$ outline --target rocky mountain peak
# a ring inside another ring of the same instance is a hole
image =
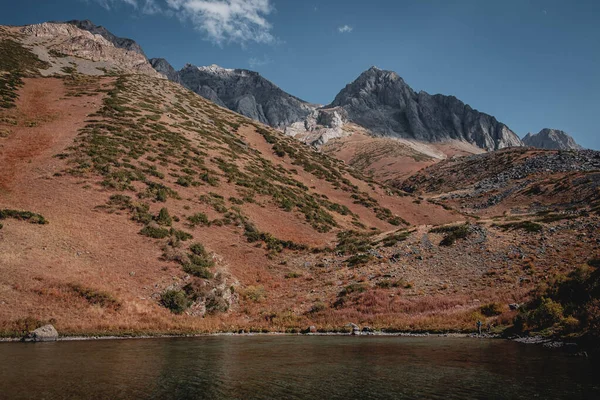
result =
[[[91,33],[100,35],[110,42],[116,47],[135,52],[145,57],[146,56],[142,48],[138,43],[131,39],[119,37],[113,34],[102,26],[97,26],[92,21],[85,19],[87,20],[72,20],[65,22],[68,24],[73,25],[83,30],[91,32]]]
[[[560,130],[546,128],[535,134],[528,133],[523,139],[524,145],[543,149],[560,150],[580,150],[584,148],[578,144],[577,144],[573,137],[561,130]]]
[[[431,95],[423,91],[416,93],[397,73],[373,67],[360,75],[356,80],[345,87],[328,107],[343,107],[348,115],[348,120],[370,130],[375,134],[383,136],[412,139],[428,142],[437,142],[451,140],[458,140],[467,142],[488,150],[493,150],[514,146],[522,146],[522,142],[514,132],[491,116],[473,109],[453,96]]]
[[[149,60],[149,61],[153,68],[158,72],[166,77],[170,80],[177,83],[182,83],[177,72],[167,60],[163,58],[153,58]]]
[[[304,120],[316,107],[285,92],[256,72],[243,69],[227,69],[214,64],[200,67],[189,64],[177,73],[181,83],[189,89],[218,104],[248,117],[277,128],[284,128],[296,122]]]

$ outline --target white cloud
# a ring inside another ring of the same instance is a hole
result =
[[[338,27],[338,31],[341,33],[348,33],[352,32],[354,28],[348,25],[345,25]]]
[[[204,34],[207,39],[221,45],[225,43],[237,43],[244,45],[250,42],[263,43],[275,43],[276,39],[271,32],[273,27],[267,18],[274,10],[270,0],[95,0],[105,8],[110,9],[117,3],[126,4],[146,14],[156,14],[161,13],[168,16],[175,16],[184,21],[190,21],[196,29]]]
[[[265,56],[262,58],[253,57],[248,60],[248,65],[253,69],[257,67],[264,66],[269,64],[273,61],[267,56]]]

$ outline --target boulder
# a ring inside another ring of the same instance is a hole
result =
[[[511,303],[513,304],[509,304],[509,309],[513,311],[518,310],[520,307],[520,305],[516,303]]]
[[[43,342],[58,341],[58,333],[54,326],[50,324],[48,324],[37,329],[29,333],[29,335],[24,339],[27,341],[39,342]]]
[[[351,334],[354,335],[360,335],[360,327],[357,325],[353,323],[350,323],[346,326],[350,326],[352,330]]]
[[[308,329],[309,333],[317,333],[317,329],[316,326],[310,326]]]

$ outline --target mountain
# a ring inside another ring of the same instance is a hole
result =
[[[552,150],[579,150],[584,149],[579,145],[578,145],[572,137],[564,131],[546,128],[541,130],[539,133],[535,134],[528,133],[523,139],[523,143],[527,146]]]
[[[349,143],[365,149],[354,165],[368,164],[375,154],[379,167],[400,155],[430,166],[395,186],[387,185],[268,126],[219,106],[157,73],[145,57],[73,25],[45,23],[22,27],[0,25],[0,337],[22,337],[25,332],[51,322],[62,335],[192,334],[214,332],[298,332],[313,326],[319,331],[341,332],[350,321],[386,331],[472,331],[477,320],[500,326],[510,325],[517,313],[508,304],[525,302],[533,290],[597,258],[600,232],[600,155],[595,152],[554,152],[525,148],[509,149],[437,162],[380,137],[374,150],[369,143]],[[315,123],[342,134],[351,126],[346,108],[330,108],[311,114]],[[247,71],[189,67],[219,78],[218,82],[261,82],[275,95],[282,94]],[[454,151],[469,150],[458,145]]]
[[[205,98],[215,103],[255,120],[277,128],[282,128],[307,117],[316,107],[285,92],[256,72],[240,69],[226,69],[215,65],[200,67],[188,64],[178,74],[180,82],[186,87]]]
[[[156,71],[165,76],[170,80],[176,83],[182,83],[178,73],[165,58],[153,58],[149,60],[149,61],[152,66]]]
[[[495,150],[507,147],[522,146],[522,142],[514,132],[491,116],[473,109],[453,96],[431,95],[423,91],[416,93],[394,72],[386,71],[373,67],[363,73],[353,82],[345,87],[328,107],[343,107],[347,112],[348,120],[368,129],[378,135],[390,137],[405,138],[428,142],[440,142],[454,139],[467,142],[488,150]]]
[[[113,34],[104,27],[95,25],[91,21],[87,20],[71,20],[66,22],[67,23],[75,26],[83,30],[89,31],[91,33],[100,35],[110,42],[116,47],[135,52],[146,57],[145,53],[141,47],[138,43],[131,39],[118,37]]]
[[[87,30],[83,30],[72,24],[64,23],[41,23],[20,28],[18,33],[26,37],[27,46],[42,58],[48,65],[48,69],[39,71],[43,75],[51,75],[56,74],[63,75],[72,71],[88,75],[102,75],[109,72],[116,73],[136,73],[165,78],[154,70],[144,55],[137,52],[118,47],[101,35],[93,33]]]

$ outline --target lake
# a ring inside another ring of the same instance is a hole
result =
[[[395,398],[464,399],[600,398],[600,385],[593,360],[538,346],[498,340],[426,337],[418,338],[372,336],[366,337],[336,336],[211,336],[194,338],[80,341],[45,343],[0,343],[0,399],[314,399],[391,399]]]

